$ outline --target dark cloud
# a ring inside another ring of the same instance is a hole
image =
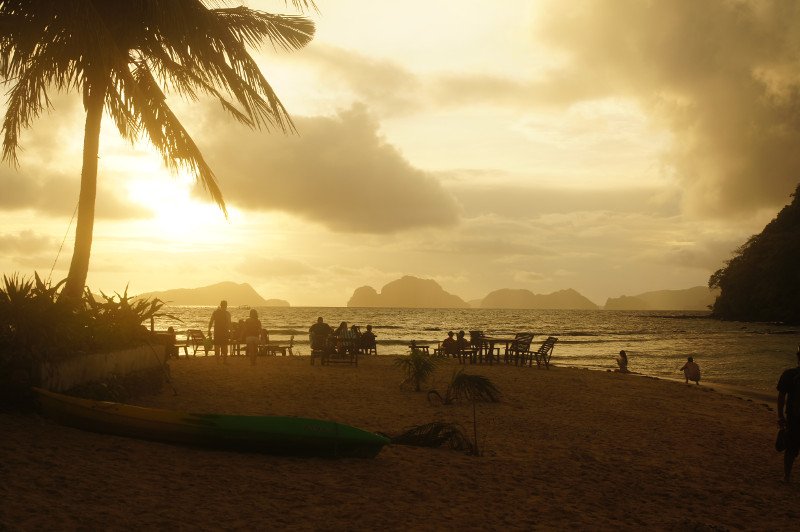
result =
[[[359,105],[331,117],[300,117],[295,120],[299,135],[286,135],[250,131],[227,120],[213,118],[198,137],[210,163],[217,173],[226,201],[246,209],[284,211],[324,225],[334,231],[362,233],[386,233],[427,226],[440,227],[456,223],[458,218],[457,203],[433,175],[413,167],[400,152],[380,136],[377,124],[364,107]]]
[[[668,156],[684,189],[688,210],[707,215],[730,215],[783,204],[800,178],[800,158],[795,156],[800,140],[800,30],[800,3],[783,0],[752,2],[725,0],[652,2],[586,0],[559,4],[548,10],[539,32],[549,44],[569,54],[569,66],[551,73],[532,95],[556,101],[566,94],[578,99],[625,95],[636,98],[652,116],[670,129],[674,136],[674,148]],[[584,93],[574,87],[584,87]]]

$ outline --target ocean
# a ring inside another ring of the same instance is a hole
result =
[[[330,307],[255,307],[272,340],[288,340],[290,335],[295,335],[294,354],[309,355],[308,327],[321,315],[334,328],[342,321],[362,326],[372,325],[377,337],[379,355],[407,354],[411,340],[435,344],[445,338],[448,330],[481,330],[489,336],[507,336],[526,331],[534,333],[533,348],[549,336],[559,337],[551,360],[554,364],[600,370],[613,369],[618,352],[623,349],[627,352],[631,371],[662,378],[683,378],[679,369],[691,355],[701,367],[703,380],[763,391],[772,391],[782,370],[796,365],[795,353],[800,343],[800,329],[782,325],[720,321],[708,318],[706,312],[570,310],[450,309],[365,308]],[[205,332],[214,307],[192,306],[166,306],[155,320],[155,328],[162,331],[173,325],[180,339],[188,328],[200,328]],[[229,308],[234,321],[247,318],[250,307]]]

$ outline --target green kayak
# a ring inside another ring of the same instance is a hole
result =
[[[389,441],[386,437],[350,426],[330,421],[296,417],[207,414],[187,413],[72,397],[34,387],[42,414],[60,423],[91,431],[152,440],[224,449],[252,451],[274,454],[327,457],[375,457]]]

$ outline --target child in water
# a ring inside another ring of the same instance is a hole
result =
[[[693,357],[689,356],[684,366],[679,370],[684,372],[686,383],[687,385],[690,380],[695,382],[699,386],[700,374],[700,369],[698,364],[693,361]]]

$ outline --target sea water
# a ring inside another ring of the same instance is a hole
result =
[[[343,321],[361,326],[362,332],[369,323],[377,337],[379,355],[407,354],[411,340],[435,345],[447,336],[447,331],[481,330],[488,336],[508,337],[519,331],[534,333],[533,349],[548,336],[559,337],[551,360],[558,365],[583,367],[596,370],[614,369],[618,352],[623,349],[628,353],[629,370],[658,377],[683,378],[680,369],[690,355],[700,364],[704,380],[765,391],[774,390],[780,371],[796,364],[795,353],[800,342],[800,329],[782,325],[721,321],[709,318],[707,312],[569,310],[354,308],[336,307],[255,307],[272,340],[287,341],[294,334],[294,354],[309,354],[308,328],[321,315],[333,328]],[[213,307],[191,306],[166,306],[155,320],[155,330],[165,330],[172,325],[180,338],[188,328],[198,328],[206,332]],[[233,321],[244,320],[249,314],[249,307],[229,308]]]

